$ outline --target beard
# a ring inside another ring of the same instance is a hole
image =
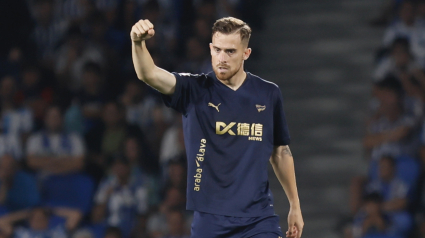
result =
[[[228,70],[226,70],[223,72],[219,70],[219,67],[222,67],[222,65],[216,66],[214,67],[213,65],[213,70],[217,78],[218,79],[222,81],[227,81],[232,78],[232,77],[238,73],[241,68],[242,64],[237,68],[238,69],[232,70],[232,68],[228,66],[224,66]]]

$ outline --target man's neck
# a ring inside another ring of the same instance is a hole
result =
[[[236,90],[242,85],[246,78],[246,72],[245,72],[242,67],[234,76],[227,80],[218,80],[220,81],[227,86],[233,90]]]

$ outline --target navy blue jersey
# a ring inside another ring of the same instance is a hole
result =
[[[218,80],[213,72],[206,74],[196,75],[184,73],[173,73],[176,78],[176,85],[175,92],[170,96],[163,95],[163,99],[166,105],[175,109],[183,114],[183,127],[188,167],[187,196],[187,209],[214,214],[239,217],[254,217],[274,214],[273,207],[273,199],[269,187],[267,167],[274,145],[288,145],[290,141],[287,125],[283,109],[282,96],[280,90],[276,84],[269,82],[249,73],[241,86],[235,91]]]

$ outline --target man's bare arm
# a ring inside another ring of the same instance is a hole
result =
[[[300,205],[296,183],[294,165],[293,157],[289,148],[289,146],[275,146],[272,155],[270,159],[273,169],[288,198],[290,205],[290,211],[288,217],[288,226],[287,237],[292,237],[297,238],[301,237],[302,232],[304,225]]]
[[[160,92],[164,94],[170,95],[174,93],[176,82],[176,77],[167,71],[156,66],[151,56],[146,47],[145,41],[153,36],[155,32],[153,24],[148,20],[140,20],[133,26],[130,35],[132,42],[132,54],[133,64],[138,78]]]
[[[365,148],[370,149],[383,143],[388,142],[392,142],[401,140],[409,134],[411,130],[411,128],[406,126],[400,126],[400,127],[387,131],[379,133],[372,134],[372,133],[367,134],[364,139],[363,142]]]

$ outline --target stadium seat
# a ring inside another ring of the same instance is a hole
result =
[[[78,174],[54,175],[50,176],[43,182],[42,187],[42,195],[43,205],[53,207],[65,207],[77,209],[81,210],[85,215],[89,212],[91,208],[92,198],[94,190],[94,183],[91,178],[84,174],[76,173]]]

